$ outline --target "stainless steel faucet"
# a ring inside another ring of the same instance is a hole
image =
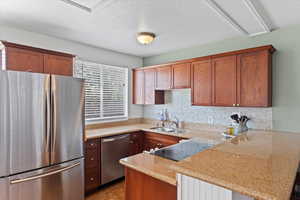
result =
[[[179,119],[175,116],[173,121],[170,121],[170,123],[175,125],[176,129],[180,128],[179,127]]]

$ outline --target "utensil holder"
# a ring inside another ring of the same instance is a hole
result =
[[[246,123],[240,123],[242,122],[238,123],[235,123],[234,126],[234,134],[237,135],[240,133],[248,131],[248,127],[247,127]]]

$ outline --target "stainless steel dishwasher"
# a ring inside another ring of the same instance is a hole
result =
[[[125,134],[127,135],[120,135],[116,136],[108,137],[101,139],[101,185],[105,184],[122,177],[124,176],[124,168],[119,162],[119,160],[129,155],[130,141],[130,134]]]

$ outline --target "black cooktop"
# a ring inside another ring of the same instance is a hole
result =
[[[212,144],[198,142],[196,141],[186,141],[178,144],[173,145],[168,147],[163,148],[158,150],[153,153],[152,154],[168,159],[175,161],[179,161],[184,159],[204,150],[209,148],[213,146]]]

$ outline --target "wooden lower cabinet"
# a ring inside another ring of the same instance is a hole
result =
[[[100,140],[98,139],[90,139],[92,140],[88,140],[85,144],[85,191],[88,192],[95,189],[100,186],[100,166],[101,168],[100,161],[101,156],[100,151]]]
[[[143,152],[143,140],[144,136],[142,132],[134,132],[136,133],[131,133],[130,140],[130,150],[129,152],[130,156],[133,155],[135,155]]]
[[[161,148],[175,144],[179,143],[179,142],[182,138],[174,136],[165,135],[156,133],[146,132],[144,134],[144,150],[149,151],[150,149]]]
[[[90,139],[86,141],[85,146],[85,189],[86,193],[90,192],[98,188],[101,184],[101,137],[96,139]],[[148,132],[139,131],[131,133],[130,138],[130,145],[128,150],[129,154],[128,156],[132,156],[141,153],[145,150],[155,149],[156,147],[160,148],[172,145],[178,143],[182,138],[174,136],[165,135],[161,134]]]
[[[142,173],[126,167],[125,170],[125,200],[176,200],[177,198],[177,190],[176,186],[172,185],[169,184]]]

